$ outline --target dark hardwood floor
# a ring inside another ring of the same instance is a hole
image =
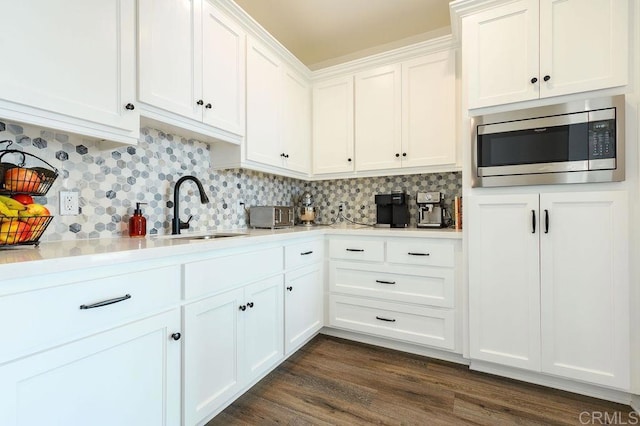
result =
[[[629,418],[630,407],[605,401],[472,371],[464,366],[321,335],[310,342],[206,425],[361,425],[378,424],[401,425],[463,425],[467,424],[498,425],[608,424],[604,420],[614,420],[613,424],[633,424],[634,417]]]

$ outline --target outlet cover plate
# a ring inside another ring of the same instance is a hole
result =
[[[59,191],[60,209],[60,215],[79,215],[79,196],[78,192],[72,191]]]

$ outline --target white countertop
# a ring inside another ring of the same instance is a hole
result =
[[[145,260],[166,256],[176,256],[200,253],[204,250],[210,250],[239,247],[249,244],[265,243],[317,235],[339,235],[397,237],[417,237],[462,239],[462,231],[447,229],[401,228],[380,228],[349,225],[333,225],[335,226],[297,227],[282,229],[238,229],[229,231],[217,230],[208,233],[233,233],[246,234],[237,237],[202,240],[192,240],[169,235],[163,236],[148,236],[144,238],[124,238],[79,240],[41,243],[39,247],[23,246],[0,250],[0,277],[6,279],[60,272],[87,267],[109,265],[115,262],[125,262]],[[202,235],[203,233],[185,234],[181,235]]]

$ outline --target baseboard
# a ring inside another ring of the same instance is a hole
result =
[[[633,408],[636,413],[640,414],[640,395],[631,395],[631,407]]]
[[[632,406],[632,401],[633,395],[627,392],[602,387],[546,375],[494,364],[481,361],[472,360],[469,365],[470,369],[490,374],[522,381],[578,394]]]
[[[435,349],[398,341],[339,329],[324,327],[319,333],[354,341],[400,351],[419,355],[455,363],[469,365],[469,360],[463,358],[461,354],[448,351]]]

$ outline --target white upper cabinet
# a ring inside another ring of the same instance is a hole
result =
[[[627,84],[628,30],[627,14],[628,4],[627,0],[595,0],[587,2],[579,0],[519,0],[464,17],[462,27],[462,44],[466,78],[468,83],[468,109],[477,108],[619,86]]]
[[[354,105],[353,76],[337,78],[315,84],[313,88],[313,174],[337,173],[354,171]]]
[[[456,112],[457,100],[456,91],[455,50],[446,50],[402,63],[402,167],[433,166],[456,163]]]
[[[401,73],[400,65],[390,65],[359,73],[355,75],[355,136],[356,170],[361,171],[399,167],[401,163]]]
[[[281,103],[282,90],[281,83],[282,65],[278,57],[266,47],[257,41],[250,38],[247,44],[247,159],[279,167],[283,158],[282,154],[280,137]]]
[[[244,134],[245,40],[246,36],[241,27],[225,16],[206,0],[140,0],[138,4],[139,36],[138,92],[140,101],[145,103],[143,115],[209,136],[216,136],[226,140],[234,141]]]
[[[203,56],[202,63],[203,69],[202,96],[204,103],[203,121],[208,124],[231,132],[240,135],[244,135],[245,111],[245,33],[240,27],[213,7],[207,0],[203,2]]]
[[[305,76],[301,75],[292,68],[287,66],[272,50],[258,41],[250,38],[247,44],[247,120],[246,160],[304,175],[310,172],[310,146],[311,130],[310,126],[311,114],[310,86]]]
[[[135,143],[139,132],[139,115],[135,103],[135,2],[131,0],[69,0],[65,2],[46,0],[3,1],[2,12],[5,18],[0,33],[0,42],[5,63],[0,69],[0,109],[2,117],[121,142]]]
[[[285,167],[293,171],[308,173],[310,169],[311,157],[311,93],[309,85],[305,78],[290,68],[284,66],[283,87],[284,92],[282,110],[282,150]]]

